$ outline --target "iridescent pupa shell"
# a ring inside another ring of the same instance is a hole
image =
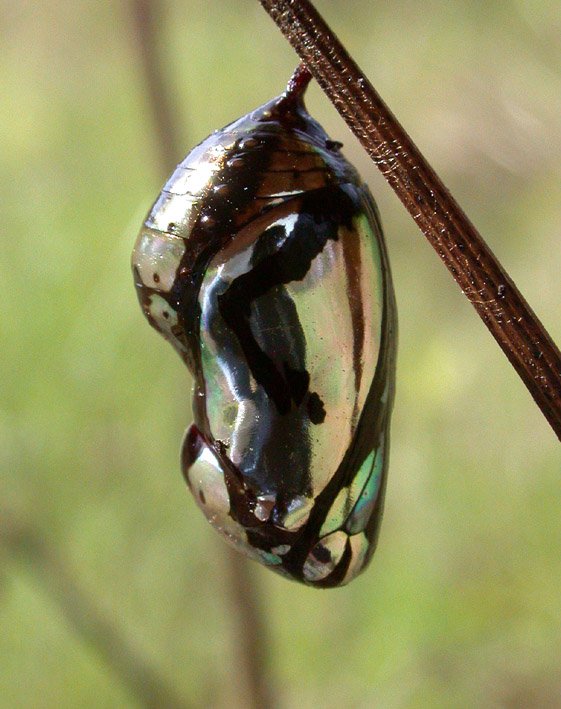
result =
[[[286,576],[320,588],[346,584],[364,568],[374,551],[382,512],[388,454],[388,435],[393,398],[396,319],[391,277],[375,201],[353,167],[342,156],[340,148],[305,111],[302,96],[307,80],[297,73],[285,93],[206,139],[178,166],[149,213],[136,242],[132,262],[138,296],[147,319],[179,352],[194,376],[194,424],[187,430],[182,451],[183,472],[195,500],[213,526],[238,550]]]

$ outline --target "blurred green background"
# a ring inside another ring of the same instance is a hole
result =
[[[190,381],[177,355],[144,322],[132,285],[128,259],[138,227],[164,180],[128,2],[0,0],[0,181],[2,194],[0,408],[0,707],[153,707],[123,679],[124,647],[145,663],[186,706],[250,707],[238,674],[238,613],[228,592],[224,546],[189,498],[179,471],[178,448],[190,415]],[[308,107],[359,168],[378,199],[386,230],[400,314],[400,348],[388,494],[378,553],[368,571],[344,589],[321,592],[298,586],[252,564],[251,572],[263,606],[274,697],[280,707],[561,707],[561,454],[558,441],[494,341],[330,104],[315,85],[309,92]],[[561,14],[558,0],[377,2],[317,0],[320,9],[469,214],[559,343],[561,290]],[[171,0],[162,3],[161,39],[184,154],[208,134],[281,91],[297,59],[256,0]],[[107,621],[98,626],[84,599]]]

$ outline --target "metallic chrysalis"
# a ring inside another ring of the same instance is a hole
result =
[[[376,205],[366,185],[340,152],[341,144],[331,140],[306,111],[302,97],[310,76],[301,68],[292,78],[285,93],[215,133],[195,148],[176,169],[145,219],[133,252],[132,263],[138,297],[148,321],[176,348],[194,376],[194,422],[186,432],[182,450],[183,473],[196,501],[212,525],[238,550],[286,576],[319,588],[345,585],[366,566],[375,548],[382,513],[388,455],[388,440],[394,388],[396,312],[388,260]]]

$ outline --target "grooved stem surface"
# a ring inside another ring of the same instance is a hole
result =
[[[557,435],[561,440],[561,353],[512,280],[463,211],[354,61],[308,0],[259,0],[291,44],[387,180],[475,309],[509,360]]]

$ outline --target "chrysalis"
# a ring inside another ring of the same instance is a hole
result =
[[[396,316],[389,266],[377,209],[369,190],[340,152],[341,144],[330,139],[305,109],[302,96],[310,77],[305,69],[298,69],[285,93],[205,139],[177,167],[145,220],[133,251],[132,264],[138,296],[147,319],[177,350],[194,376],[194,422],[186,432],[182,452],[182,470],[193,496],[211,524],[237,549],[287,577],[318,587],[345,585],[366,566],[375,548],[382,513],[388,455],[388,439],[394,387]]]

